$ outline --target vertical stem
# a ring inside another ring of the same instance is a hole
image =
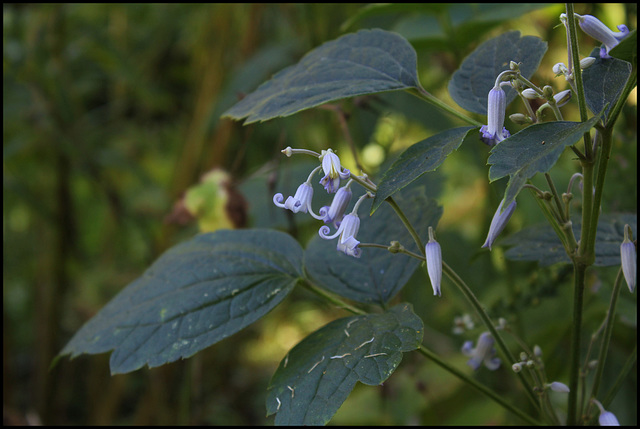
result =
[[[572,329],[570,363],[570,375],[567,423],[570,427],[577,424],[577,401],[580,366],[581,332],[582,316],[584,292],[584,283],[587,265],[574,260],[574,289],[573,312]]]

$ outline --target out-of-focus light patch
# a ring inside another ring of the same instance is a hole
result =
[[[384,161],[385,157],[385,152],[383,147],[376,143],[369,143],[362,149],[361,158],[365,168],[375,169]]]
[[[628,103],[633,106],[637,106],[637,87],[635,87],[631,92],[628,99]]]
[[[466,237],[470,239],[475,238],[480,232],[481,225],[479,221],[474,221],[474,219],[478,219],[477,212],[486,198],[486,184],[482,182],[482,179],[478,178],[466,187],[458,187],[457,184],[447,184],[447,190],[443,192],[443,196],[440,202],[445,209],[442,217],[438,224],[439,228],[444,228],[455,225],[455,228]]]
[[[20,233],[28,229],[30,222],[30,216],[29,212],[25,207],[21,205],[17,205],[10,211],[9,216],[9,227],[12,231]]]

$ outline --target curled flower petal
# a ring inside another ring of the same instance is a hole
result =
[[[284,204],[282,203],[283,199],[283,195],[280,193],[275,194],[273,198],[274,203],[276,206],[290,210],[295,213],[301,212],[306,213],[308,212],[313,195],[313,189],[309,183],[305,182],[298,187],[294,196],[288,197]]]
[[[481,247],[484,248],[488,247],[490,250],[493,243],[497,237],[502,231],[505,227],[516,208],[516,203],[515,199],[502,213],[503,202],[504,204],[504,198],[500,204],[492,220],[487,238],[485,242]]]
[[[610,58],[609,53],[617,44],[629,34],[629,31],[626,25],[617,25],[619,32],[615,32],[611,30],[597,18],[591,15],[581,15],[575,14],[579,21],[579,25],[584,32],[593,38],[599,41],[605,45],[605,51],[601,50],[601,58]]]

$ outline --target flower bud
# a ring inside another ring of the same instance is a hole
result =
[[[533,89],[531,88],[527,88],[522,91],[522,95],[526,98],[528,99],[532,99],[541,98],[541,95]]]
[[[510,120],[516,124],[521,125],[525,125],[533,123],[533,120],[528,116],[521,113],[516,113],[509,116]]]
[[[556,103],[557,106],[560,107],[564,106],[571,98],[572,94],[571,90],[564,90],[554,95],[554,99]]]
[[[568,74],[568,69],[565,64],[561,62],[562,63],[558,63],[553,66],[552,70],[556,76],[559,76],[564,74]]]
[[[515,373],[519,373],[522,369],[522,364],[520,363],[516,363],[512,365],[512,369]]]
[[[515,199],[502,213],[503,204],[505,200],[503,199],[500,204],[492,220],[487,238],[485,242],[481,247],[484,248],[488,247],[490,250],[493,243],[497,237],[502,231],[505,227],[516,208],[516,203]]]
[[[429,275],[434,293],[434,295],[441,296],[441,292],[440,287],[442,275],[442,261],[441,248],[438,242],[434,239],[432,226],[428,228],[430,240],[425,247],[425,251],[428,275]]]
[[[588,68],[594,64],[596,60],[596,58],[592,57],[587,57],[580,60],[580,66],[583,70]]]
[[[635,244],[630,240],[631,230],[630,226],[627,224],[624,229],[624,240],[620,247],[621,260],[622,270],[627,284],[631,293],[633,293],[636,285],[637,265],[637,260]]]
[[[552,390],[556,392],[565,393],[569,393],[570,391],[569,387],[566,385],[560,382],[553,382],[547,385],[551,390]]]

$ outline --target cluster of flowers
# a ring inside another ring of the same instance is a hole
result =
[[[319,231],[320,237],[324,239],[333,239],[339,236],[337,250],[357,258],[361,257],[361,251],[358,247],[359,242],[356,238],[360,225],[360,220],[357,213],[359,206],[364,199],[371,196],[369,192],[361,196],[350,213],[345,215],[347,207],[352,198],[351,179],[342,188],[339,181],[349,179],[351,174],[349,170],[341,166],[340,158],[331,149],[323,150],[321,154],[305,149],[293,149],[289,147],[282,151],[287,156],[298,153],[303,153],[315,156],[321,161],[321,165],[315,168],[308,177],[307,181],[299,186],[294,196],[289,196],[285,202],[282,193],[274,194],[273,201],[276,206],[290,210],[295,213],[301,212],[308,213],[316,219],[321,220],[327,224],[333,224],[336,229],[335,233],[330,235],[330,228],[324,224]],[[312,178],[321,168],[326,175],[319,182],[329,194],[335,193],[331,205],[322,207],[319,211],[319,215],[314,212],[311,205],[313,195]]]

